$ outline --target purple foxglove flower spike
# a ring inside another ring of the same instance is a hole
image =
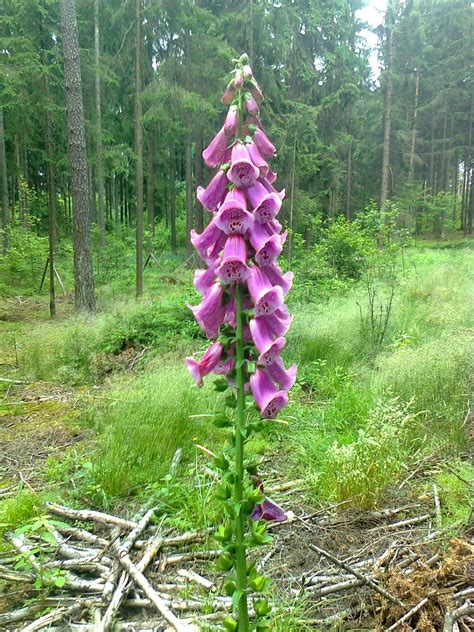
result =
[[[225,308],[222,303],[223,293],[223,286],[219,283],[215,283],[208,291],[199,305],[195,306],[188,305],[195,317],[197,321],[206,334],[211,339],[216,338],[219,332],[219,328],[223,324],[225,315]]]
[[[247,149],[250,157],[253,163],[259,170],[260,177],[264,177],[269,173],[269,167],[267,161],[263,158],[255,143],[253,141],[246,144]]]
[[[191,242],[198,252],[203,260],[207,261],[209,258],[208,254],[210,247],[211,249],[223,234],[223,233],[216,223],[215,219],[214,217],[200,235],[193,229],[191,232]]]
[[[268,279],[258,266],[253,266],[250,274],[248,278],[248,289],[255,306],[255,317],[268,315],[272,313],[283,306],[283,289],[279,286],[272,286]]]
[[[196,269],[194,275],[194,287],[203,297],[207,292],[212,286],[216,280],[216,269],[220,263],[220,259],[218,257],[214,262],[210,263],[208,269]]]
[[[229,191],[215,218],[216,222],[220,229],[228,235],[235,234],[244,234],[254,223],[253,215],[247,211],[247,205],[245,195],[238,189],[234,189]]]
[[[247,110],[251,115],[258,116],[259,112],[259,108],[257,103],[255,99],[251,93],[246,91],[245,96],[245,105]]]
[[[276,263],[271,263],[273,264],[262,266],[262,270],[269,280],[272,285],[279,285],[282,289],[285,296],[287,295],[292,286],[293,280],[293,273],[289,271],[283,274],[280,268]]]
[[[287,515],[283,509],[279,505],[267,498],[265,498],[263,502],[255,505],[255,506],[250,517],[253,521],[263,520],[265,521],[282,522],[287,520]]]
[[[257,361],[260,366],[268,366],[272,364],[276,361],[285,345],[286,341],[284,337],[279,337],[274,339],[272,331],[266,321],[265,317],[261,318],[255,318],[250,321],[250,329],[253,341],[260,354]]]
[[[247,149],[245,145],[239,141],[237,141],[232,148],[231,162],[231,166],[227,173],[228,179],[240,188],[246,188],[253,185],[259,176],[259,169],[252,163]]]
[[[210,211],[216,211],[217,207],[221,204],[224,197],[227,192],[229,183],[226,173],[220,169],[213,177],[206,188],[199,186],[197,190],[197,198],[204,208]]]
[[[267,190],[260,182],[256,182],[255,184],[247,189],[247,196],[251,206],[252,205],[254,217],[256,221],[263,224],[272,221],[277,215],[281,208],[282,201],[280,197],[277,193],[269,192]]]
[[[261,412],[262,417],[267,418],[274,418],[283,407],[287,405],[288,401],[288,394],[282,390],[277,390],[273,382],[264,369],[257,368],[256,372],[250,377],[250,386],[256,403]]]
[[[267,365],[267,370],[274,382],[280,386],[280,388],[288,392],[295,383],[297,370],[297,366],[294,364],[287,370],[285,369],[283,361],[279,356],[274,361],[274,362]]]
[[[228,111],[225,121],[224,125],[225,133],[230,136],[234,135],[237,130],[238,124],[238,111],[236,105],[231,105]]]
[[[208,167],[213,168],[217,167],[222,161],[226,152],[227,147],[229,143],[229,140],[224,128],[222,127],[202,154],[204,160]]]
[[[227,240],[225,245],[221,264],[217,269],[217,274],[226,285],[230,285],[236,283],[243,283],[248,277],[250,273],[250,269],[247,265],[247,252],[245,240],[241,235],[231,235]]]
[[[199,361],[197,361],[191,357],[186,358],[185,361],[190,372],[198,387],[203,386],[203,380],[202,378],[212,372],[220,361],[223,349],[223,345],[219,342],[216,342],[208,348]]]
[[[263,130],[261,125],[254,130],[253,139],[258,147],[261,153],[266,156],[276,156],[276,149],[275,147],[268,138]]]

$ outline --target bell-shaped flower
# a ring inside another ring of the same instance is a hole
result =
[[[220,263],[220,258],[217,258],[216,260],[210,263],[207,269],[196,269],[194,275],[194,288],[198,291],[203,297],[215,282],[217,278],[216,269]]]
[[[264,99],[264,96],[260,87],[258,83],[254,80],[252,82],[251,92],[254,98],[257,102],[257,103],[261,103]]]
[[[202,154],[203,158],[208,167],[213,168],[217,167],[223,160],[229,141],[228,137],[223,126],[216,135],[206,149],[205,148]]]
[[[262,417],[267,418],[274,418],[283,407],[287,405],[288,401],[288,395],[286,391],[277,389],[269,376],[264,369],[257,368],[250,378],[250,384],[253,396],[257,405],[260,410]]]
[[[285,196],[285,189],[283,189],[279,192],[268,179],[268,175],[267,173],[267,177],[261,179],[261,182],[266,189],[269,193],[275,193],[279,196],[281,200],[283,200]]]
[[[297,367],[294,363],[289,369],[285,369],[283,361],[280,357],[277,357],[272,364],[267,365],[267,370],[274,382],[280,386],[284,390],[289,391],[295,383],[297,371]]]
[[[259,356],[257,361],[260,366],[268,366],[274,363],[279,356],[286,342],[284,337],[279,337],[275,339],[265,317],[260,318],[255,318],[250,321],[250,328],[253,342],[259,352]]]
[[[217,224],[214,217],[200,235],[193,228],[191,231],[191,242],[198,252],[203,260],[208,261],[213,259],[210,255],[210,251],[224,234]]]
[[[263,224],[273,220],[281,209],[282,201],[280,197],[277,193],[270,192],[258,181],[247,189],[247,196],[253,210],[254,217],[256,221]]]
[[[228,136],[234,135],[237,130],[238,126],[238,110],[236,105],[231,105],[226,116],[224,127],[225,131]]]
[[[255,251],[255,259],[259,266],[265,266],[271,264],[281,254],[283,246],[287,236],[287,231],[281,235],[276,234],[270,235],[263,225],[255,222],[248,232],[248,238]]]
[[[210,339],[218,337],[220,327],[224,321],[225,313],[225,308],[222,301],[223,297],[223,288],[221,284],[216,282],[208,291],[199,305],[195,306],[188,305],[195,317],[198,323]]]
[[[223,349],[223,345],[217,341],[208,348],[199,361],[196,361],[192,356],[185,359],[186,364],[190,372],[198,387],[203,386],[203,377],[214,371],[220,360]]]
[[[255,521],[262,520],[270,522],[282,522],[286,521],[288,517],[284,510],[276,503],[268,498],[265,498],[263,502],[255,505],[250,516],[251,520]]]
[[[269,183],[272,184],[274,183],[277,177],[277,174],[271,169],[270,168],[266,176],[266,177]]]
[[[215,218],[216,223],[220,229],[228,235],[237,234],[244,234],[254,223],[253,215],[247,211],[247,205],[245,196],[241,190],[236,188],[229,191]]]
[[[253,133],[253,139],[262,154],[266,156],[276,156],[276,149],[272,142],[268,138],[260,124]]]
[[[282,307],[284,298],[281,286],[273,286],[266,276],[258,266],[253,266],[250,274],[248,278],[248,286],[249,292],[255,307],[254,313],[255,317],[264,316],[272,313],[276,310]]]
[[[245,80],[251,80],[253,77],[253,73],[250,65],[249,64],[245,64],[242,69],[242,72]]]
[[[233,371],[235,366],[235,358],[230,356],[225,359],[221,359],[216,365],[213,370],[213,373],[220,375],[227,375]]]
[[[213,246],[209,250],[207,256],[206,262],[209,264],[216,260],[219,256],[226,242],[227,237],[223,231],[221,233],[215,242]]]
[[[259,176],[259,170],[253,163],[250,158],[246,145],[237,140],[232,149],[231,162],[231,166],[227,173],[228,179],[240,188],[246,188],[252,186]]]
[[[246,92],[244,96],[246,109],[247,109],[248,113],[255,116],[258,116],[259,112],[259,108],[257,102],[251,92]]]
[[[229,285],[237,283],[243,283],[248,277],[250,273],[250,269],[247,265],[247,252],[245,240],[241,235],[233,235],[227,238],[220,266],[216,270],[217,274],[224,284]]]
[[[281,287],[285,296],[287,295],[292,286],[293,280],[293,273],[290,271],[283,273],[280,267],[276,263],[272,263],[263,267],[262,266],[262,270],[269,280],[272,285],[277,285]]]
[[[293,318],[288,314],[288,310],[286,306],[282,306],[271,314],[264,317],[269,327],[275,336],[282,336],[286,334],[288,330],[291,325]]]
[[[228,84],[221,98],[221,102],[225,105],[227,105],[231,103],[235,96],[235,85],[234,80],[231,80]]]
[[[236,70],[234,78],[234,85],[238,88],[242,86],[243,84],[244,79],[242,71],[238,69],[239,70]]]
[[[259,170],[260,177],[264,177],[269,173],[269,167],[267,161],[263,158],[255,143],[253,141],[246,144],[247,149],[250,157],[253,163]]]
[[[199,186],[197,189],[197,198],[204,208],[210,211],[216,211],[218,206],[221,204],[228,189],[229,182],[225,172],[221,168],[213,177],[206,188]]]

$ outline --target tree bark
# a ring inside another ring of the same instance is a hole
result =
[[[150,129],[147,134],[148,144],[147,167],[147,222],[148,226],[147,249],[147,254],[151,254],[153,249],[152,246],[152,236],[154,235],[155,223],[155,198],[154,163],[154,144],[153,133]]]
[[[136,161],[136,269],[136,297],[143,295],[143,236],[144,228],[143,205],[143,142],[142,109],[141,95],[142,87],[142,54],[142,29],[141,0],[136,0],[136,84],[135,107],[135,150],[137,158]]]
[[[348,222],[351,218],[351,198],[352,176],[352,142],[350,142],[348,147],[347,164],[346,187],[346,196],[345,215]]]
[[[57,213],[56,202],[56,192],[55,175],[53,159],[54,155],[53,149],[52,132],[51,115],[48,106],[46,109],[46,138],[47,160],[48,194],[48,226],[49,230],[48,234],[49,240],[49,283],[50,305],[50,315],[53,319],[56,315],[55,282],[55,268],[54,268],[56,236],[56,217]],[[46,94],[49,92],[48,82],[46,79]]]
[[[85,136],[78,35],[75,0],[60,0],[62,42],[64,58],[64,72],[68,127],[68,136],[72,181],[74,270],[75,284],[75,304],[76,310],[94,311],[95,305],[89,205],[88,179]]]
[[[193,185],[192,162],[192,141],[191,132],[188,130],[186,138],[185,151],[185,169],[186,191],[186,197],[185,201],[186,207],[186,255],[188,258],[192,255],[193,249],[190,239],[190,232],[193,227]]]
[[[99,225],[100,245],[102,249],[105,245],[105,224],[104,201],[104,184],[103,161],[102,132],[101,101],[100,59],[100,39],[99,16],[99,0],[94,0],[94,33],[95,55],[95,96],[96,118],[96,173],[98,197],[98,215]]]
[[[419,92],[420,80],[419,70],[417,68],[416,72],[415,89],[415,93],[413,115],[412,125],[411,144],[410,153],[409,170],[409,174],[408,178],[411,183],[414,179],[415,171],[415,160],[416,138],[416,128],[418,109]]]
[[[4,236],[4,247],[6,248],[8,244],[7,230],[10,222],[10,210],[9,205],[8,184],[7,169],[5,144],[4,127],[4,120],[3,109],[0,105],[0,160],[1,182],[2,193],[1,197],[2,201],[2,227],[5,231]]]
[[[203,161],[202,157],[203,143],[203,139],[202,130],[200,130],[196,137],[195,171],[195,179],[197,185],[204,185]],[[202,232],[204,225],[204,215],[203,208],[199,201],[196,199],[196,227],[198,232]]]
[[[390,165],[391,118],[392,102],[392,92],[393,88],[392,81],[393,53],[393,27],[394,13],[393,0],[389,0],[386,16],[386,60],[385,79],[386,83],[385,87],[384,104],[383,129],[382,164],[381,183],[379,204],[382,209],[386,202],[388,195],[388,185]]]
[[[169,160],[170,170],[169,176],[170,184],[169,188],[170,202],[170,220],[171,242],[171,249],[174,254],[176,254],[177,248],[176,225],[176,176],[175,153],[175,148],[173,143],[170,147],[170,162]]]

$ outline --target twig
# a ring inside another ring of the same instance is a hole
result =
[[[218,557],[222,554],[222,550],[211,550],[207,551],[195,551],[178,555],[174,555],[163,558],[160,563],[160,571],[163,572],[167,566],[172,565],[179,564],[184,561],[190,561],[200,559],[213,559]]]
[[[51,624],[61,620],[75,613],[83,607],[83,603],[77,603],[65,608],[60,608],[44,615],[22,629],[22,632],[34,632],[43,628],[47,627]]]
[[[438,529],[441,528],[442,524],[442,518],[440,501],[438,492],[438,488],[436,483],[433,483],[433,493],[435,508],[436,522],[436,526]]]
[[[341,561],[330,553],[310,543],[308,546],[313,550],[317,552],[356,577],[364,583],[368,585],[375,590],[382,596],[392,602],[402,607],[405,607],[403,603],[397,598],[379,586],[372,580],[349,565]]]
[[[214,582],[211,581],[203,577],[196,572],[185,569],[178,569],[178,575],[198,584],[207,590],[209,590],[214,586]]]
[[[388,628],[387,628],[385,632],[390,632],[396,629],[401,625],[407,621],[427,603],[428,599],[429,598],[425,597],[415,606],[402,617],[392,625]]]
[[[429,519],[429,514],[424,514],[424,515],[404,520],[394,523],[388,525],[384,525],[383,528],[390,529],[396,529],[407,526],[418,524],[425,521]],[[374,531],[379,529],[383,527],[375,527],[369,531]]]

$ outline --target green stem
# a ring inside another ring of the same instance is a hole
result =
[[[250,627],[248,611],[247,592],[247,573],[246,554],[244,542],[245,533],[244,516],[242,511],[244,468],[244,439],[245,417],[244,364],[243,309],[243,288],[241,284],[236,284],[236,367],[237,401],[235,427],[235,470],[234,501],[237,511],[235,522],[236,556],[235,566],[237,582],[236,586],[240,596],[238,603],[238,610],[239,632],[248,632]]]

